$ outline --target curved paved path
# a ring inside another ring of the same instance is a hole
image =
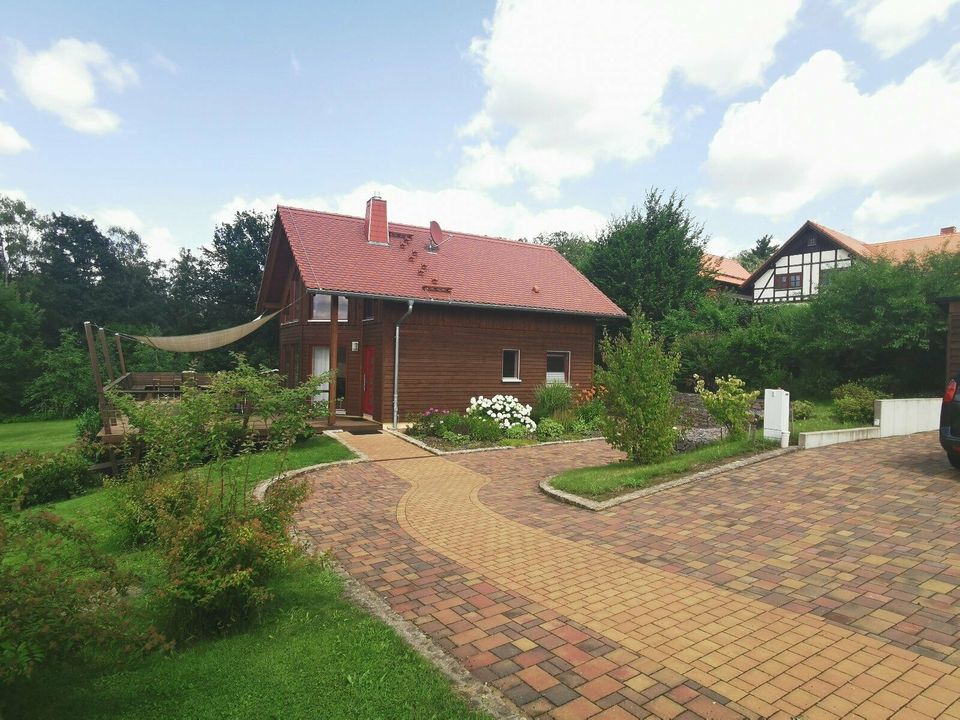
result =
[[[911,718],[960,717],[960,625],[958,484],[929,434],[798,453],[735,471],[598,514],[558,504],[537,493],[536,482],[567,467],[608,462],[619,455],[600,442],[438,458],[389,435],[351,437],[348,441],[376,461],[319,472],[299,524],[323,547],[330,547],[351,573],[388,597],[394,609],[420,626],[482,680],[494,683],[529,714],[551,713],[554,718],[697,717]]]

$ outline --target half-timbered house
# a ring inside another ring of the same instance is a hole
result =
[[[873,243],[864,243],[848,235],[808,220],[777,251],[743,282],[740,292],[758,303],[794,302],[807,300],[816,294],[831,272],[848,267],[858,258],[883,257],[898,262],[910,256],[938,250],[960,251],[960,236],[955,227],[945,227],[936,235]]]
[[[535,386],[550,382],[590,385],[593,374],[596,319],[624,317],[624,313],[557,252],[545,246],[459,232],[443,232],[435,222],[428,228],[388,222],[386,201],[375,196],[367,202],[365,217],[357,217],[278,206],[257,306],[262,311],[281,310],[280,370],[294,384],[313,374],[336,371],[336,387],[323,389],[335,413],[389,422],[433,408],[462,410],[475,395],[510,394],[531,403]]]

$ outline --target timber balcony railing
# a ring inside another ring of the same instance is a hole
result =
[[[209,374],[190,371],[170,372],[126,372],[104,386],[104,394],[101,413],[104,428],[99,435],[106,442],[112,442],[131,431],[126,417],[115,408],[108,398],[107,393],[111,391],[129,395],[137,402],[155,400],[174,400],[181,397],[184,387],[192,384],[201,389],[209,387],[211,379]]]

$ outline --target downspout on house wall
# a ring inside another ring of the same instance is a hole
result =
[[[406,313],[398,319],[395,325],[395,345],[394,350],[395,352],[393,374],[393,403],[392,426],[394,430],[398,429],[398,391],[399,369],[399,350],[400,326],[413,311],[414,304],[414,300],[408,300],[408,307]]]

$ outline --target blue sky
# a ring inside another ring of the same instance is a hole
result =
[[[63,209],[140,231],[158,258],[208,241],[215,223],[242,207],[267,209],[280,202],[362,215],[365,198],[379,189],[394,220],[514,237],[558,230],[596,232],[609,217],[640,201],[650,185],[679,190],[712,236],[711,250],[732,254],[766,232],[785,239],[808,217],[870,241],[933,233],[960,220],[956,202],[960,189],[960,48],[952,46],[960,28],[958,0],[810,0],[642,3],[599,0],[589,3],[534,0],[505,3],[344,3],[340,4],[32,2],[5,7],[0,42],[0,191],[20,195],[43,211]]]

